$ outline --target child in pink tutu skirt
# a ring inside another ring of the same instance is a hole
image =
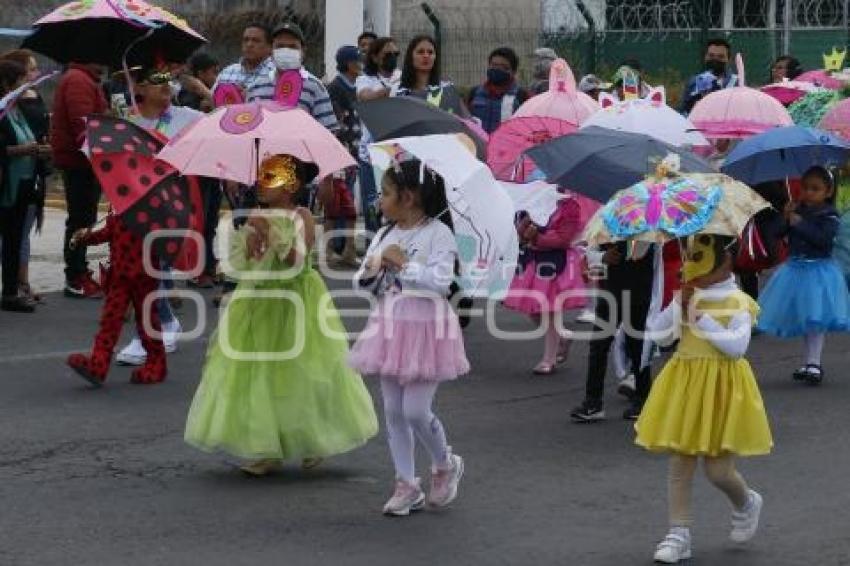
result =
[[[553,374],[557,365],[565,362],[570,342],[560,331],[562,312],[584,307],[586,303],[581,263],[581,253],[572,245],[581,230],[581,207],[575,199],[563,198],[545,227],[534,223],[525,211],[518,213],[516,225],[521,244],[521,252],[517,273],[512,282],[503,304],[508,308],[527,314],[546,328],[543,359],[533,370],[534,374],[545,375]]]
[[[355,288],[370,290],[378,300],[365,328],[352,348],[349,359],[350,365],[362,374],[380,377],[389,446],[396,473],[395,491],[382,510],[387,515],[405,516],[424,507],[426,498],[415,475],[414,438],[418,438],[430,454],[432,463],[431,484],[426,503],[433,507],[446,506],[454,500],[463,471],[463,460],[448,447],[443,425],[430,408],[439,384],[467,373],[469,369],[458,319],[447,299],[455,273],[458,252],[453,232],[442,178],[416,160],[402,155],[395,158],[382,183],[381,212],[391,223],[379,231],[370,246],[363,264],[355,276]]]

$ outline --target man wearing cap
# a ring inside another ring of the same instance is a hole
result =
[[[267,79],[276,70],[271,56],[272,50],[272,35],[267,26],[259,23],[251,23],[244,29],[242,39],[242,57],[240,61],[228,66],[220,73],[212,90],[214,94],[219,85],[225,84],[235,84],[242,90],[244,98],[248,101],[259,99],[271,99],[274,94],[274,84]],[[258,87],[257,82],[262,82],[262,88]]]
[[[327,90],[320,80],[306,69],[303,65],[305,39],[301,28],[293,22],[285,22],[275,29],[272,35],[272,60],[274,69],[270,73],[254,82],[247,91],[247,99],[273,99],[279,72],[297,70],[300,74],[302,82],[298,105],[334,134],[340,128]]]
[[[602,82],[595,74],[587,74],[579,81],[578,89],[592,98],[597,101],[601,92],[609,90],[612,86],[612,83],[608,83]]]

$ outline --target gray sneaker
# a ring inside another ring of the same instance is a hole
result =
[[[408,483],[403,480],[397,480],[395,486],[395,490],[392,496],[386,503],[383,508],[384,515],[401,516],[407,516],[412,512],[420,510],[424,507],[425,500],[425,496],[420,486],[420,479],[416,478],[412,484]]]
[[[434,507],[445,507],[457,498],[458,486],[464,472],[464,461],[460,456],[453,454],[449,455],[450,467],[446,469],[436,469],[432,470],[431,485],[428,497],[428,505]]]
[[[749,490],[749,499],[747,505],[743,511],[733,511],[732,516],[732,529],[730,534],[730,538],[733,542],[740,543],[744,543],[752,539],[755,535],[757,531],[763,502],[762,496],[754,490]]]

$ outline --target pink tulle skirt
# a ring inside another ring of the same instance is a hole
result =
[[[588,303],[584,291],[586,285],[582,276],[579,254],[573,250],[569,250],[565,267],[562,272],[548,277],[539,275],[537,262],[532,261],[527,264],[525,270],[514,277],[503,303],[509,309],[531,315],[549,312],[559,312],[582,308]]]
[[[349,365],[363,375],[396,378],[402,385],[419,381],[437,382],[451,380],[469,372],[470,366],[466,356],[461,329],[456,315],[446,299],[407,296],[403,295],[388,295],[380,299],[377,307],[371,314],[365,328],[351,349],[349,356]]]

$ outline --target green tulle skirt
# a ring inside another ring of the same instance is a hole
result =
[[[372,400],[359,375],[347,366],[348,342],[338,313],[319,274],[309,268],[294,278],[258,284],[241,283],[232,297],[211,339],[201,381],[193,400],[187,421],[185,439],[190,444],[205,451],[223,451],[240,458],[249,459],[273,458],[282,460],[329,456],[349,451],[363,444],[377,433],[378,426]],[[268,296],[247,296],[254,290]]]

